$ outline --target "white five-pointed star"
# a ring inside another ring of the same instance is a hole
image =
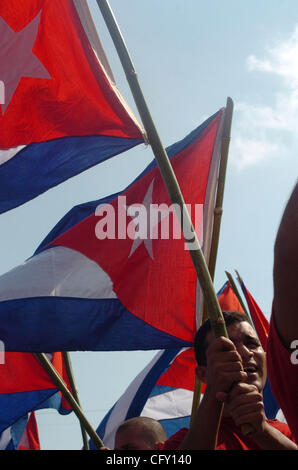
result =
[[[134,204],[126,208],[128,214],[134,219],[135,213],[139,211],[140,206],[142,206],[142,216],[140,221],[143,226],[135,235],[134,239],[129,256],[130,257],[143,242],[152,260],[154,259],[153,254],[152,243],[152,239],[151,237],[154,231],[155,226],[159,224],[163,219],[169,215],[169,211],[165,210],[159,211],[160,218],[157,220],[152,218],[152,195],[153,191],[154,179],[153,179],[147,191],[141,204]],[[144,212],[145,214],[146,220],[144,220]],[[145,228],[145,230],[141,230]]]
[[[52,78],[46,69],[32,51],[37,37],[40,20],[40,13],[21,31],[16,34],[0,16],[0,80],[4,83],[5,89],[5,102],[2,106],[2,114],[4,114],[17,88],[22,77],[26,77],[42,79],[50,79]]]

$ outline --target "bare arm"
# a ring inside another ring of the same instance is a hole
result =
[[[249,423],[255,431],[250,437],[257,443],[262,450],[297,450],[297,445],[277,429],[269,424],[266,420],[264,409],[263,398],[262,393],[259,392],[256,386],[245,383],[238,383],[229,395],[227,407],[228,406],[230,414],[234,420],[235,424],[240,427],[241,425]]]
[[[208,366],[202,366],[198,367],[198,375],[201,380],[207,384],[203,399],[198,409],[193,423],[185,439],[179,449],[198,450],[215,450],[217,445],[217,441],[223,406],[223,402],[226,398],[230,389],[234,383],[246,379],[247,375],[243,370],[241,358],[237,352],[233,343],[227,338],[219,337],[209,347],[206,353],[207,362]]]
[[[193,423],[185,439],[180,447],[183,450],[215,450],[217,445],[217,441],[222,412],[223,404],[207,393],[205,392],[203,399],[199,407]]]
[[[285,209],[276,238],[274,254],[274,316],[277,329],[280,336],[286,346],[290,347],[292,341],[298,339],[298,183],[294,189]]]

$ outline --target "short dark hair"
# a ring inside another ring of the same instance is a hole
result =
[[[198,365],[203,366],[207,366],[206,353],[207,346],[206,341],[206,336],[212,329],[210,319],[204,322],[198,330],[195,336],[194,344],[194,348],[196,360]],[[227,327],[235,323],[239,323],[245,321],[251,324],[250,318],[244,313],[237,311],[222,311],[226,326]]]

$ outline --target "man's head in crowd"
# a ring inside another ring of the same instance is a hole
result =
[[[128,420],[122,423],[117,430],[115,437],[115,450],[153,450],[157,448],[157,444],[166,440],[167,438],[166,434],[161,424],[157,421],[151,418],[143,417],[137,417]]]
[[[229,338],[234,344],[238,353],[240,354],[244,371],[247,373],[247,383],[256,385],[259,391],[262,391],[265,385],[267,373],[266,370],[266,356],[255,330],[252,326],[249,318],[244,313],[233,311],[225,311],[223,313]],[[207,367],[206,352],[210,344],[215,340],[215,336],[212,330],[210,320],[206,320],[196,333],[194,348],[196,359],[198,365],[197,370],[200,380],[207,383]]]

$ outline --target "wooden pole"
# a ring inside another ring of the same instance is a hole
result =
[[[226,178],[226,173],[228,158],[229,147],[231,135],[231,130],[233,111],[233,102],[231,98],[227,98],[223,128],[221,147],[221,154],[217,188],[212,236],[208,266],[211,278],[214,280],[216,262],[218,250],[221,223],[223,208],[224,191]],[[196,376],[195,381],[194,393],[190,423],[192,424],[198,407],[200,402],[201,396],[202,384]],[[206,308],[206,304],[204,303],[203,307],[202,324],[208,319],[208,313]]]
[[[81,408],[79,397],[74,378],[74,376],[71,361],[70,354],[71,353],[63,351],[62,354],[66,368],[67,373],[71,389],[71,392],[73,396],[80,408]],[[81,421],[80,422],[81,430],[83,442],[83,446],[84,450],[89,450],[89,446],[88,435]]]
[[[236,296],[245,314],[250,318],[250,316],[248,310],[247,310],[242,298],[236,285],[232,276],[229,272],[225,271],[227,277]]]
[[[223,336],[228,337],[226,326],[209,271],[196,234],[186,207],[176,178],[167,154],[162,144],[141,89],[138,80],[137,75],[123,38],[115,18],[107,0],[96,0],[113,41],[123,68],[137,107],[151,146],[169,195],[170,199],[173,204],[178,204],[185,223],[186,231],[182,223],[182,231],[185,237],[187,243],[191,243],[192,248],[189,251],[204,297],[209,318],[215,337]],[[193,237],[190,241],[185,234],[189,234],[193,233]]]
[[[183,223],[182,226],[183,235],[193,233],[193,240],[186,239],[186,243],[191,243],[192,248],[189,252],[203,292],[209,316],[215,335],[227,337],[226,327],[206,262],[200,246],[189,215],[187,210],[175,175],[168,157],[159,137],[138,81],[137,75],[120,31],[110,7],[106,0],[96,0],[114,43],[124,70],[132,93],[155,157],[172,203],[179,205],[183,218],[181,217],[185,223],[186,231],[183,231]]]
[[[48,359],[44,353],[34,353],[40,363],[50,376],[61,392],[64,397],[68,402],[71,406],[74,412],[80,421],[80,422],[94,443],[95,447],[99,449],[104,446],[103,442],[101,440],[83,413],[83,412],[71,393],[68,389],[67,386],[56,370],[52,364]]]
[[[232,99],[228,97],[227,99],[226,106],[221,147],[221,156],[219,172],[215,207],[214,212],[214,220],[212,238],[209,260],[209,269],[212,279],[214,280],[215,271],[218,249],[222,216],[223,212],[223,204],[228,158],[229,148],[231,136],[231,131],[233,112],[234,105]]]

